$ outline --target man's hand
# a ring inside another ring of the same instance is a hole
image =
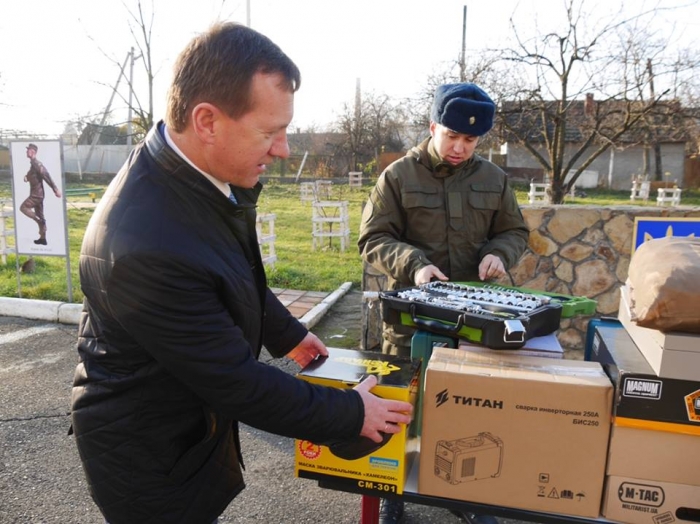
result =
[[[447,276],[442,273],[435,265],[429,265],[422,268],[415,273],[414,277],[414,281],[416,286],[423,284],[428,283],[433,279],[431,278],[436,278],[442,281],[446,281],[449,280]]]
[[[481,261],[479,265],[479,277],[481,281],[493,278],[498,278],[506,274],[506,271],[503,263],[500,258],[491,254],[487,254]]]
[[[328,351],[325,345],[317,336],[310,332],[309,331],[305,338],[285,356],[295,361],[299,366],[304,367],[320,356],[323,357],[328,357]]]
[[[60,190],[56,189],[55,188],[54,193],[57,198],[61,198],[61,194]]]
[[[361,436],[367,437],[375,442],[382,442],[381,432],[391,434],[398,433],[401,429],[401,425],[410,424],[413,408],[411,404],[403,401],[383,399],[369,392],[377,383],[376,375],[371,375],[354,388],[361,396],[364,406],[364,423],[361,432]]]

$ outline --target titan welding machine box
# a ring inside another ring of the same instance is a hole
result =
[[[299,477],[325,481],[332,476],[335,483],[345,484],[349,487],[384,493],[403,494],[405,479],[417,451],[417,438],[411,427],[403,427],[402,431],[379,443],[374,443],[369,439],[361,437],[353,441],[340,441],[323,445],[305,440],[297,440],[295,444],[295,474]],[[333,348],[328,348],[329,356],[311,363],[299,373],[298,377],[311,383],[340,388],[352,388],[372,374],[377,376],[378,383],[371,392],[382,398],[411,402],[415,407],[417,402],[420,366],[420,360],[362,351]]]
[[[446,348],[435,348],[427,367],[423,400],[423,418],[420,449],[419,494],[523,509],[589,517],[599,517],[611,417],[612,385],[599,363],[536,357],[501,356]]]
[[[632,524],[648,524],[697,523],[700,518],[700,486],[695,486],[637,479],[633,478],[613,476],[608,478],[606,482],[605,497],[603,513],[607,519]]]
[[[660,377],[656,374],[626,330],[608,326],[597,326],[594,331],[590,358],[602,364],[615,386],[613,429],[611,433],[607,475],[665,482],[676,484],[700,486],[700,375],[696,381]]]

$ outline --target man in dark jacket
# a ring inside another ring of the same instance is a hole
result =
[[[410,403],[379,399],[369,392],[377,380],[372,376],[351,391],[314,386],[257,360],[263,344],[274,357],[288,356],[302,365],[328,353],[322,342],[295,319],[267,287],[255,229],[255,205],[261,187],[258,178],[275,158],[289,156],[285,131],[293,116],[293,97],[301,79],[297,67],[273,42],[251,29],[235,24],[220,24],[194,39],[178,58],[168,100],[166,123],[159,123],[133,153],[106,192],[88,226],[80,255],[80,279],[85,298],[78,345],[80,360],[76,370],[72,399],[73,430],[92,497],[110,524],[166,523],[211,524],[244,487],[238,421],[280,435],[316,441],[367,437],[377,442],[410,421]]]
[[[437,88],[431,110],[430,137],[389,166],[382,174],[371,194],[363,212],[358,243],[362,259],[387,276],[389,289],[399,289],[427,283],[433,279],[458,281],[485,280],[503,276],[518,260],[527,246],[529,232],[505,173],[495,165],[474,154],[479,138],[491,129],[496,105],[481,88],[472,83],[445,84]],[[384,325],[383,352],[410,356],[410,342],[414,331],[411,327]],[[379,524],[395,524],[403,519],[403,505],[400,501],[382,500]],[[463,514],[467,520],[486,522],[486,517]]]
[[[39,238],[33,242],[39,245],[47,245],[46,235],[47,229],[46,221],[44,213],[44,201],[45,195],[44,182],[50,186],[56,197],[61,198],[61,193],[43,164],[36,157],[38,150],[38,146],[31,142],[26,149],[26,154],[30,161],[30,168],[23,180],[29,183],[30,189],[30,193],[20,206],[20,211],[28,217],[37,223],[39,230]]]

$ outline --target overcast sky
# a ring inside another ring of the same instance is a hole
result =
[[[462,44],[462,7],[467,4],[466,53],[473,54],[484,48],[503,47],[511,36],[508,20],[513,13],[522,26],[537,23],[545,26],[556,12],[562,13],[563,0],[355,0],[347,2],[335,0],[250,0],[250,25],[272,39],[295,61],[302,71],[302,86],[296,97],[294,126],[302,129],[315,124],[321,129],[333,120],[345,103],[352,104],[358,77],[364,90],[400,98],[416,95],[425,84],[428,74],[445,70],[458,59]],[[17,129],[54,136],[62,132],[66,122],[89,114],[100,115],[107,105],[122,64],[134,40],[129,31],[127,7],[135,12],[136,0],[4,0],[0,20],[0,130]],[[154,96],[156,120],[161,118],[173,61],[189,39],[219,19],[247,23],[247,0],[153,0],[154,12],[152,57],[157,70]],[[689,42],[698,35],[698,2],[688,0],[689,7],[664,15],[664,31],[673,30]],[[617,9],[621,4],[620,0],[586,0],[595,13]],[[126,119],[125,102],[115,97],[113,124]],[[135,84],[143,86],[143,65],[137,60],[134,72]],[[628,2],[632,9],[648,8],[656,3],[636,0]],[[656,1],[660,5],[679,5],[683,0]],[[151,0],[143,0],[144,7],[150,12]],[[123,80],[119,92],[128,96]]]

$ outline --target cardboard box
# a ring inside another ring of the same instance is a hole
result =
[[[346,481],[348,486],[384,493],[402,494],[404,487],[405,479],[417,449],[417,439],[407,426],[401,432],[392,435],[385,443],[378,445],[365,438],[352,442],[340,442],[335,445],[321,445],[304,440],[297,440],[295,444],[295,474],[299,477],[321,480],[329,477]],[[419,360],[362,351],[328,348],[330,357],[313,362],[299,373],[298,377],[311,383],[340,388],[352,388],[372,373],[378,377],[378,385],[371,391],[376,395],[384,398],[411,402],[415,407],[417,401],[420,365]]]
[[[660,331],[639,326],[631,320],[629,287],[625,285],[621,289],[620,305],[618,313],[619,319],[657,375],[665,377],[689,380],[700,380],[700,335],[675,332],[664,333]]]
[[[471,343],[463,339],[459,340],[459,348],[465,350],[484,353],[519,356],[533,356],[549,358],[563,359],[564,352],[555,334],[552,333],[548,335],[539,337],[534,337],[526,341],[522,348],[516,349],[491,349],[485,346]]]
[[[619,426],[613,426],[610,441],[607,474],[613,476],[625,476],[652,481],[667,482],[700,486],[700,436],[696,435]]]
[[[590,359],[600,363],[610,377],[616,389],[614,409],[614,424],[647,429],[696,434],[700,436],[700,377],[695,380],[684,380],[657,376],[631,337],[627,330],[609,326],[597,326],[594,331]]]
[[[419,494],[531,510],[598,518],[600,513],[612,404],[612,386],[599,363],[531,357],[500,356],[436,347],[427,367],[420,459]]]
[[[593,335],[591,359],[600,362],[615,386],[613,430],[611,435],[607,471],[608,475],[694,485],[700,485],[700,382],[658,377],[641,353],[626,330],[608,326],[597,326]]]
[[[604,499],[603,514],[607,519],[633,524],[669,524],[675,522],[697,522],[700,514],[700,487],[680,484],[647,481],[628,477],[613,476],[607,479]]]

